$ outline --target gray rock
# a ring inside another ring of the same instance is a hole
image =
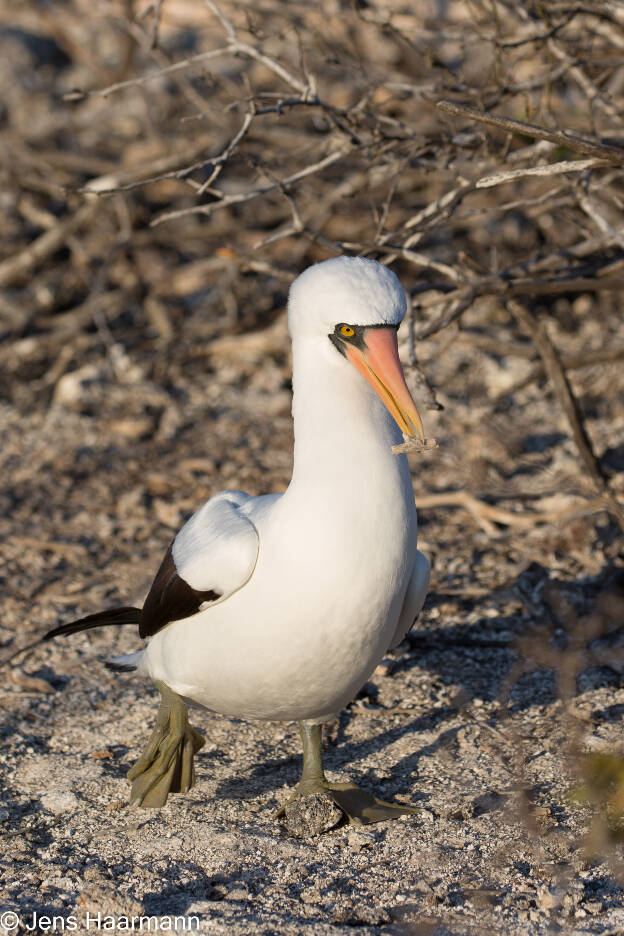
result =
[[[306,838],[326,832],[335,827],[344,815],[328,793],[315,793],[297,799],[286,805],[283,823],[290,834],[298,838]]]
[[[47,810],[58,816],[74,810],[78,808],[79,802],[76,796],[70,790],[60,790],[56,791],[51,791],[45,794],[41,798],[41,804]]]

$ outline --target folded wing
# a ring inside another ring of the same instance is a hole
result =
[[[215,496],[193,515],[176,536],[166,554],[155,578],[142,610],[139,629],[141,637],[150,637],[172,621],[188,617],[228,597],[244,585],[252,575],[257,559],[259,544],[257,531],[251,520],[240,509],[252,499],[241,491],[225,491]]]
[[[427,594],[430,575],[430,568],[428,559],[417,549],[411,577],[407,589],[402,609],[394,636],[389,648],[396,647],[405,637],[412,627],[423,606]]]

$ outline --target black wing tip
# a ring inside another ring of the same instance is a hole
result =
[[[101,626],[116,625],[126,625],[130,624],[139,625],[141,613],[139,609],[132,607],[121,607],[92,614],[78,620],[64,624],[50,630],[42,637],[42,641],[49,641],[58,636],[64,636]]]

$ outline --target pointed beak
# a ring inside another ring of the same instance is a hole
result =
[[[344,352],[348,360],[364,377],[378,394],[404,434],[412,438],[416,436],[424,443],[425,439],[422,421],[406,383],[398,352],[397,331],[392,327],[372,327],[364,331],[362,345],[359,347],[353,344],[345,345]]]

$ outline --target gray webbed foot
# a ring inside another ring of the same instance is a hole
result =
[[[160,807],[165,804],[170,793],[187,792],[195,784],[194,757],[204,744],[206,740],[189,725],[187,707],[180,697],[162,682],[154,682],[162,697],[155,728],[142,754],[127,774],[128,779],[133,781],[130,799],[130,803],[146,807]]]
[[[314,788],[308,786],[301,790],[297,788],[294,792],[276,813],[274,818],[283,819],[287,814],[287,808],[296,801],[304,799],[317,793],[327,794],[342,813],[342,817],[348,824],[357,826],[395,819],[403,815],[413,815],[418,813],[418,809],[398,804],[392,804],[379,799],[353,783],[331,783],[326,781]]]
[[[336,783],[330,785],[329,793],[336,804],[344,813],[349,823],[353,825],[364,825],[398,818],[403,815],[413,815],[418,814],[418,810],[411,807],[386,802],[374,796],[353,783]]]
[[[398,818],[403,815],[411,815],[418,814],[419,810],[412,807],[388,803],[376,797],[352,783],[330,783],[325,777],[322,766],[321,726],[301,721],[300,728],[304,752],[304,763],[302,776],[295,790],[274,816],[279,819],[287,818],[292,804],[315,794],[326,794],[338,808],[347,822],[353,825],[364,825]],[[340,821],[339,816],[332,826]]]

